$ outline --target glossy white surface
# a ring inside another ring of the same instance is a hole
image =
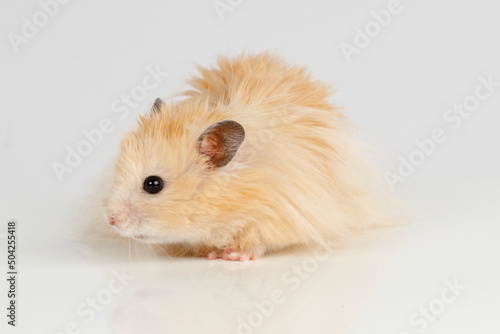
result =
[[[500,154],[500,62],[498,1],[399,1],[402,11],[348,62],[340,47],[343,42],[354,43],[356,29],[363,29],[394,0],[309,0],[213,0],[69,1],[56,7],[54,0],[0,2],[0,194],[0,333],[71,333],[74,326],[83,333],[321,333],[335,334],[500,333]],[[336,251],[319,261],[310,250],[275,254],[251,263],[230,263],[200,259],[172,259],[112,243],[88,245],[75,241],[75,226],[89,218],[78,210],[82,199],[114,161],[122,134],[134,126],[138,115],[147,112],[157,97],[168,99],[186,88],[185,80],[195,73],[194,65],[212,66],[217,55],[236,55],[245,50],[256,53],[267,49],[281,54],[291,63],[305,65],[314,77],[336,86],[337,92],[331,101],[342,107],[360,131],[359,135],[388,159],[388,170],[396,173],[401,159],[418,153],[418,144],[441,128],[447,139],[439,145],[395,188],[417,213],[412,225]],[[19,242],[18,328],[6,326],[6,262],[5,229],[8,219],[17,219]],[[104,120],[111,120],[114,128],[59,180],[52,164],[67,163],[69,150],[88,140],[84,132],[97,129]],[[42,11],[40,3],[52,3],[52,17],[15,50],[9,39],[10,34],[23,34],[24,24]],[[152,68],[168,74],[124,115],[122,97],[139,88]],[[471,103],[481,78],[492,78],[488,96],[469,114],[448,113],[458,104]],[[260,319],[255,304],[275,299],[274,309]],[[213,5],[218,1],[233,4],[221,20]],[[445,287],[455,281],[467,287],[455,297]],[[127,273],[134,278],[120,284],[113,270]],[[421,317],[426,308],[431,308],[440,315]],[[102,301],[93,313],[88,304],[94,299]],[[291,270],[302,265],[312,272],[303,274]],[[241,321],[259,326],[248,328]]]
[[[39,211],[24,210],[19,216],[19,307],[17,331],[23,333],[61,333],[66,326],[77,326],[84,333],[342,333],[351,334],[378,333],[417,333],[425,327],[424,333],[486,333],[500,330],[497,314],[500,309],[500,245],[498,241],[500,234],[500,180],[483,182],[459,182],[438,186],[408,185],[400,191],[416,211],[417,220],[412,224],[328,253],[303,250],[266,256],[257,261],[244,263],[192,258],[172,258],[113,243],[88,245],[79,243],[64,235],[64,228],[51,230],[42,226],[37,230],[26,228],[30,222],[55,220],[62,222],[69,213],[57,210],[49,203]],[[420,314],[419,308],[430,308],[428,321]],[[443,292],[449,284],[458,284],[457,289]],[[11,210],[21,212],[21,206],[13,204]],[[95,311],[89,311],[95,298]],[[433,312],[440,313],[434,320]]]

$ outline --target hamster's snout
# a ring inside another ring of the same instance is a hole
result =
[[[124,225],[128,225],[140,219],[138,210],[128,201],[123,203],[119,203],[110,208],[108,208],[107,217],[108,222],[116,227]]]
[[[112,211],[114,212],[108,212],[106,216],[107,216],[107,220],[110,225],[118,232],[121,234],[128,234],[128,232],[132,229],[134,229],[136,224],[135,220],[130,218],[126,213],[122,213],[116,212]]]
[[[134,205],[129,201],[124,201],[122,202],[111,202],[112,206],[107,209],[106,215],[105,219],[117,232],[123,236],[130,237],[140,234],[143,217]]]
[[[109,224],[116,228],[121,229],[127,228],[137,224],[138,220],[136,216],[132,215],[131,215],[127,212],[109,212],[107,215],[107,219]]]
[[[124,237],[129,237],[141,241],[146,242],[151,238],[142,232],[141,223],[136,216],[131,216],[129,212],[122,212],[114,211],[106,213],[107,219],[110,225],[112,225],[114,230]]]

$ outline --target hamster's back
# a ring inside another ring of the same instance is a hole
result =
[[[198,67],[201,76],[191,80],[191,85],[196,91],[190,91],[191,95],[207,95],[214,104],[250,106],[269,107],[278,104],[282,106],[287,105],[292,105],[310,108],[319,108],[333,112],[332,106],[325,100],[333,94],[329,87],[320,82],[312,80],[304,68],[297,66],[290,66],[280,57],[273,56],[268,53],[263,53],[256,55],[244,55],[234,58],[220,57],[215,68],[208,68]]]
[[[234,161],[241,169],[234,172],[243,175],[245,168],[265,171],[268,193],[261,197],[279,204],[273,206],[273,210],[278,212],[275,224],[282,224],[285,219],[290,226],[284,228],[283,233],[294,231],[304,236],[302,242],[322,243],[328,239],[342,239],[369,227],[386,225],[394,218],[391,195],[384,182],[376,173],[351,133],[349,124],[344,116],[327,100],[332,94],[330,87],[311,78],[302,67],[289,66],[280,58],[265,53],[257,55],[243,55],[232,59],[221,57],[215,69],[199,68],[201,76],[190,81],[195,90],[187,93],[194,99],[207,100],[222,118],[235,120],[243,125],[248,136]],[[262,212],[268,210],[269,203],[262,203]],[[300,240],[300,236],[289,236],[289,239]]]

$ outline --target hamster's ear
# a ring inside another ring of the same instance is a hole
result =
[[[165,106],[165,102],[160,98],[157,98],[155,101],[150,113],[150,115],[154,115],[156,113],[161,113],[161,112]]]
[[[198,139],[198,150],[200,154],[209,157],[209,162],[212,167],[222,167],[228,164],[234,157],[237,151],[243,142],[245,137],[245,132],[243,127],[237,122],[230,120],[225,120],[213,124],[213,125],[206,129]]]

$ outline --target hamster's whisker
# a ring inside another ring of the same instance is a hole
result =
[[[147,243],[147,246],[149,250],[153,253],[155,257],[158,257],[159,255],[157,251],[156,250],[155,244]]]
[[[170,258],[171,260],[176,261],[176,259],[174,258],[164,250],[161,246],[162,245],[157,245],[157,248],[161,250],[164,254]]]
[[[126,252],[126,241],[122,238],[121,237],[120,246],[120,253],[124,254],[122,253]]]
[[[135,244],[135,240],[131,238],[129,238],[131,244],[135,254],[137,257],[137,252],[135,246],[136,248]],[[135,260],[137,259],[133,258],[134,254],[132,254],[132,259]]]
[[[154,257],[158,257],[158,255],[155,250],[153,246],[152,245],[148,243],[147,245],[149,250],[153,253]]]
[[[156,256],[156,254],[152,249],[150,245],[151,244],[146,244],[147,247],[145,248],[146,254],[146,255],[149,259],[151,256],[151,251],[154,258]]]
[[[136,260],[139,260],[140,258],[139,253],[137,249],[137,241],[136,241],[132,239],[132,244],[133,242],[134,249],[136,256]]]
[[[128,242],[128,249],[129,261],[132,262],[131,253],[131,245],[130,245],[131,243],[130,238],[127,238]]]

